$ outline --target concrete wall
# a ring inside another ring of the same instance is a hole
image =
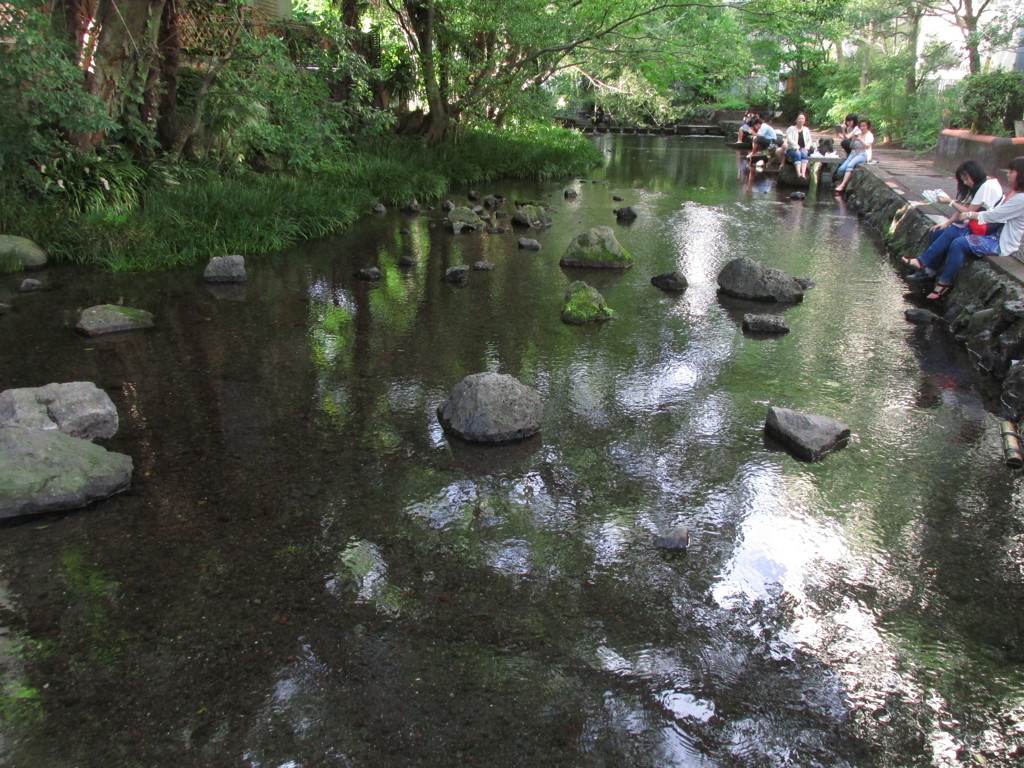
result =
[[[997,173],[1000,178],[1005,178],[1004,171],[1009,161],[1017,157],[1024,156],[1024,138],[1012,138],[973,134],[966,130],[952,129],[944,129],[939,136],[936,153],[936,164],[948,170],[953,170],[965,160],[976,160],[991,173]]]

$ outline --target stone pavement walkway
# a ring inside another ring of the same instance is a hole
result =
[[[926,203],[921,194],[928,189],[943,189],[950,195],[955,194],[956,185],[952,172],[935,166],[930,159],[920,157],[910,151],[876,146],[873,151],[873,159],[878,162],[860,166],[869,170],[882,180],[892,189],[910,202],[921,203],[923,212],[938,222],[944,221],[954,211],[947,205]],[[986,261],[997,271],[1012,277],[1024,284],[1024,266],[1019,253],[1015,258],[987,257]],[[1000,174],[999,179],[1006,190],[1005,174]]]

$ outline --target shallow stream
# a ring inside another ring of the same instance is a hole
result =
[[[368,217],[344,235],[248,262],[249,281],[242,287],[208,287],[198,267],[160,274],[113,276],[63,268],[44,273],[48,291],[18,296],[18,276],[0,276],[0,299],[15,306],[0,322],[0,389],[86,379],[104,387],[118,405],[122,428],[106,446],[134,457],[132,491],[80,511],[0,527],[0,764],[17,768],[421,766],[897,766],[1020,765],[1024,755],[1024,484],[1002,461],[999,424],[983,382],[944,329],[905,323],[906,287],[870,232],[826,190],[795,202],[768,177],[751,178],[720,140],[600,135],[608,166],[583,179],[534,185],[483,184],[479,192],[550,201],[553,227],[535,233],[450,235],[438,210]],[[544,401],[543,433],[518,445],[483,449],[447,439],[434,409],[465,375],[485,370],[508,373],[540,391]],[[802,303],[783,310],[792,333],[768,339],[744,336],[739,323],[752,306],[718,297],[716,276],[724,263],[742,253],[815,282]],[[853,429],[851,445],[814,465],[798,461],[762,436],[769,404],[833,416]],[[563,271],[557,261],[572,236],[597,223],[610,225],[637,260],[633,270],[611,274]],[[117,301],[156,313],[152,331],[88,339],[73,332],[77,309]],[[569,327],[559,321],[562,293],[576,277],[596,285],[618,316],[600,327]],[[681,523],[692,531],[689,553],[667,556],[651,540]],[[442,281],[445,268],[484,259],[497,265],[459,287]],[[650,276],[679,268],[691,286],[678,297],[651,287]],[[631,204],[640,216],[632,226],[617,225],[611,209]],[[376,265],[385,273],[379,283],[360,281],[356,269]],[[536,236],[544,250],[518,251],[520,235]],[[420,259],[413,269],[397,266],[403,254]]]

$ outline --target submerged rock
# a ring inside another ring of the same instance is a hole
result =
[[[619,243],[611,227],[605,226],[596,226],[576,236],[569,245],[559,263],[565,267],[626,269],[633,265],[633,257]]]
[[[778,269],[767,266],[753,259],[744,256],[731,261],[723,267],[718,276],[719,287],[726,294],[743,299],[771,302],[799,302],[803,299],[804,288],[797,279]]]
[[[531,238],[519,238],[518,243],[518,248],[522,250],[535,251],[540,251],[542,247],[541,243],[535,239]]]
[[[26,293],[38,292],[43,289],[43,284],[40,280],[32,278],[26,278],[19,284],[19,292]]]
[[[153,326],[153,314],[147,311],[124,306],[107,304],[86,308],[80,315],[76,328],[80,332],[88,336],[92,336],[131,330],[149,328]]]
[[[382,279],[383,275],[382,271],[378,267],[374,266],[375,267],[362,268],[358,270],[357,274],[360,279],[368,281],[374,281]]]
[[[653,541],[654,547],[669,551],[678,552],[687,551],[689,544],[689,529],[685,526],[675,526],[668,534],[661,536],[656,536]]]
[[[764,429],[766,433],[777,439],[799,458],[812,462],[820,460],[829,453],[845,447],[850,435],[849,427],[835,419],[825,416],[804,413],[785,408],[772,406],[769,410]]]
[[[565,294],[561,317],[562,321],[567,324],[582,325],[592,322],[598,322],[610,319],[614,314],[613,310],[608,308],[602,295],[593,287],[583,281],[575,281],[569,285]]]
[[[637,218],[637,214],[631,206],[625,206],[614,209],[614,212],[618,221],[623,222],[632,222]]]
[[[521,440],[539,432],[542,407],[539,393],[509,375],[487,372],[466,376],[437,409],[439,421],[445,430],[471,442],[498,443]]]
[[[473,263],[472,268],[475,271],[492,271],[496,268],[494,262],[484,260],[480,260]]]

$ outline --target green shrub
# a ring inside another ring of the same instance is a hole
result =
[[[1004,136],[1013,136],[1013,121],[1021,119],[1024,114],[1024,74],[1012,71],[1005,72],[979,73],[965,77],[962,85],[961,108],[957,115],[959,124],[981,134]]]

